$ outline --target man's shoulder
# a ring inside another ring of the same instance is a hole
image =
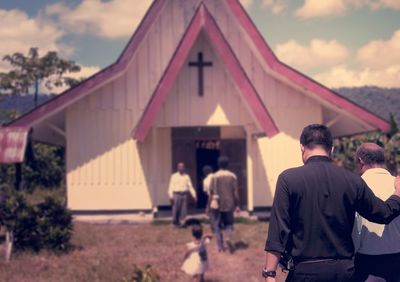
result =
[[[228,170],[219,170],[215,173],[214,173],[213,177],[231,177],[236,178],[236,176],[232,171]]]
[[[186,173],[180,174],[182,173],[177,172],[175,172],[170,176],[173,177],[188,177],[190,176]]]
[[[301,166],[287,169],[283,171],[280,175],[281,178],[286,179],[290,179],[299,177],[303,177],[309,173],[314,174],[314,169],[309,166],[305,165]],[[360,176],[347,169],[336,164],[332,162],[326,162],[328,163],[324,163],[326,167],[326,169],[330,172],[335,175],[339,175],[346,178],[349,178],[361,180]]]
[[[394,182],[395,178],[390,172],[385,169],[381,168],[374,168],[366,170],[362,176],[362,178],[366,183],[374,192],[375,194],[385,198],[389,197],[392,193],[394,189]]]

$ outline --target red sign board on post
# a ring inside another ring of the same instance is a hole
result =
[[[0,129],[0,163],[6,164],[17,163],[22,163],[24,160],[25,153],[28,141],[29,128],[23,127],[5,127]]]

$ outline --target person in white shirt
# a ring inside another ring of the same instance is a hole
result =
[[[203,180],[203,190],[208,196],[210,192],[211,181],[213,176],[213,171],[212,167],[207,165],[208,166],[204,166],[202,170],[205,178]]]
[[[169,186],[168,193],[172,206],[172,215],[173,219],[172,222],[174,226],[179,227],[184,227],[185,223],[185,219],[187,212],[187,200],[189,192],[196,202],[197,200],[196,193],[194,189],[189,175],[185,173],[185,166],[183,162],[179,162],[177,166],[177,172],[171,176]]]
[[[400,244],[400,216],[387,225],[382,225],[373,223],[357,215],[355,230],[353,238],[356,252],[355,259],[356,274],[358,281],[383,281],[376,279],[384,278],[387,282],[396,281],[400,281]],[[393,183],[395,179],[386,168],[385,163],[385,157],[383,148],[373,143],[364,143],[358,149],[356,153],[356,159],[363,179],[372,190],[376,196],[384,200],[390,197],[393,193],[394,188]]]

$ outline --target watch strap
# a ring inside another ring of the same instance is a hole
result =
[[[270,271],[265,268],[263,268],[262,272],[262,276],[265,278],[270,278],[268,277],[275,278],[276,276],[276,271]]]

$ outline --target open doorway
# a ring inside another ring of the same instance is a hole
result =
[[[211,127],[184,127],[182,128],[172,128],[172,165],[175,172],[177,162],[184,162],[186,167],[186,171],[189,175],[196,190],[198,198],[197,206],[191,205],[192,208],[204,209],[207,202],[207,196],[204,192],[203,187],[204,174],[203,173],[203,167],[207,165],[211,166],[214,172],[218,170],[218,158],[222,155],[226,155],[230,161],[229,169],[237,175],[240,195],[240,204],[242,209],[247,209],[247,177],[246,154],[246,139],[227,139],[221,138],[221,128]]]
[[[196,142],[196,162],[197,170],[196,168],[197,175],[196,179],[197,185],[197,193],[198,199],[197,208],[205,208],[207,201],[207,196],[204,192],[203,181],[205,176],[202,169],[206,166],[210,166],[214,172],[218,169],[218,159],[220,155],[220,140],[201,140]]]

